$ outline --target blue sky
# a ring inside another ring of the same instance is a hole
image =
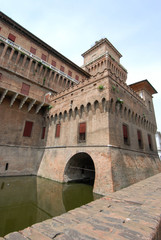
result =
[[[127,85],[147,78],[158,92],[153,99],[156,115],[158,130],[161,131],[161,56],[161,0],[117,0],[113,1],[105,0],[57,0],[30,0],[26,1],[14,0],[0,0],[0,10],[34,34],[40,38],[74,62],[80,66],[84,63],[81,54],[91,47],[96,41],[106,36],[123,56],[121,60],[122,65],[128,70],[128,74]]]

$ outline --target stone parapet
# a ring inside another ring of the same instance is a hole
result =
[[[52,239],[61,240],[73,240],[77,239],[96,240],[134,240],[157,240],[161,239],[161,198],[161,190],[158,185],[161,180],[161,173],[156,175],[131,186],[122,190],[109,194],[101,199],[95,201],[76,209],[70,211],[60,216],[33,225],[19,232],[11,233],[0,239],[4,239],[11,240],[15,239],[19,240],[28,239],[39,239],[48,240]]]

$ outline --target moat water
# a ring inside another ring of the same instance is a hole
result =
[[[91,191],[94,189],[90,185],[75,183],[67,184],[63,184],[59,183],[46,179],[38,177],[30,176],[26,176],[22,177],[0,177],[0,238],[11,232],[21,230],[33,224],[50,218],[56,216],[60,215],[70,210],[81,206],[92,201],[101,197],[100,195],[95,194]]]

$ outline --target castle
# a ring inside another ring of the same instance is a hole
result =
[[[127,71],[120,63],[121,54],[106,38],[96,42],[94,46],[81,55],[84,57],[84,64],[82,68],[78,66],[41,40],[0,11],[0,176],[36,175],[62,182],[89,180],[94,182],[93,192],[104,194],[115,191],[153,175],[161,172],[161,164],[158,157],[155,139],[155,134],[157,129],[152,99],[153,94],[157,93],[147,79],[130,85],[126,85]]]

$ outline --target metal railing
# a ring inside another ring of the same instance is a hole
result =
[[[22,52],[23,53],[33,59],[39,62],[54,71],[58,73],[64,77],[77,84],[79,84],[79,81],[78,81],[65,73],[61,71],[47,62],[43,60],[37,56],[33,54],[17,44],[11,41],[5,37],[1,35],[0,36],[0,40],[1,40],[11,46],[15,49]]]

